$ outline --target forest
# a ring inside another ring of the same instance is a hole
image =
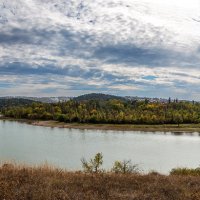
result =
[[[34,101],[26,99],[14,98],[12,98],[0,97],[0,110],[3,110],[1,109],[9,107],[22,106],[31,105]]]
[[[118,99],[111,99],[103,100],[105,99],[95,100],[97,99],[77,101],[78,100],[73,99],[66,102],[52,103],[54,104],[46,103],[34,102],[30,104],[20,105],[16,106],[12,106],[1,107],[1,112],[5,117],[9,117],[19,119],[42,120],[55,120],[61,122],[71,123],[74,122],[78,123],[115,124],[177,124],[177,125],[185,123],[200,123],[200,103],[196,102],[189,102],[169,101],[164,103],[158,102],[149,102],[148,100],[140,101],[135,100],[131,101],[131,100],[126,101]]]

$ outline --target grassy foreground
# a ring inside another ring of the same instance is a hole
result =
[[[176,200],[196,200],[200,199],[200,176],[181,176],[173,175],[165,176],[154,173],[146,175],[132,174],[113,174],[109,173],[97,174],[87,174],[79,172],[67,172],[57,169],[53,169],[49,167],[41,167],[35,168],[9,165],[4,164],[0,169],[0,200],[11,200],[101,200]]]

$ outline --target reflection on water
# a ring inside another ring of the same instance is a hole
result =
[[[54,128],[50,128],[33,126],[16,122],[2,121],[0,119],[0,157],[1,161],[6,160],[12,160],[20,163],[37,164],[41,164],[45,162],[54,165],[72,170],[77,170],[81,169],[81,164],[80,159],[84,157],[88,159],[98,152],[102,152],[104,156],[104,168],[109,169],[111,168],[114,161],[117,160],[131,159],[133,163],[139,164],[140,168],[146,172],[150,170],[156,170],[163,173],[168,173],[173,167],[197,167],[200,163],[200,140],[199,133],[189,133],[153,132],[125,132],[121,131],[89,130],[64,129]]]

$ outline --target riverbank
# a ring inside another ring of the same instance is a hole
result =
[[[179,133],[186,132],[191,133],[196,132],[200,132],[200,125],[188,124],[184,124],[179,126],[179,127],[176,125],[130,125],[124,124],[126,125],[120,124],[89,124],[69,123],[65,123],[54,121],[36,121],[30,124],[32,124],[33,125],[51,127],[65,128],[84,129],[104,130],[124,131],[134,131],[155,132],[159,131],[164,132],[173,132],[178,134]]]
[[[0,199],[13,200],[25,199],[36,200],[92,200],[131,200],[129,199],[138,200],[156,199],[163,200],[177,200],[200,199],[200,176],[178,176],[172,175],[166,176],[153,173],[147,175],[133,174],[115,174],[111,173],[95,174],[86,174],[82,172],[67,172],[60,169],[55,169],[47,166],[45,167],[36,167],[14,166],[9,164],[5,164],[0,167]]]
[[[200,124],[180,124],[179,126],[175,124],[152,125],[141,125],[121,124],[90,124],[84,123],[86,124],[76,123],[67,123],[50,120],[48,121],[37,120],[17,119],[2,117],[0,117],[0,120],[16,121],[18,122],[25,123],[36,126],[41,126],[55,128],[55,127],[60,128],[67,128],[80,129],[99,130],[103,130],[124,131],[133,131],[154,132],[172,132],[176,134],[187,133],[193,133],[195,132],[200,133]]]

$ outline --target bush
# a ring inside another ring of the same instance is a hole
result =
[[[103,171],[103,170],[99,168],[102,166],[103,162],[103,157],[102,153],[97,153],[93,159],[89,159],[91,160],[89,162],[84,159],[84,158],[81,160],[82,164],[82,166],[85,172],[90,173],[98,173]]]
[[[113,172],[117,173],[121,173],[125,174],[130,173],[137,173],[139,172],[138,165],[133,165],[131,162],[131,160],[127,160],[129,161],[123,160],[125,161],[115,161],[114,165],[112,169]]]
[[[194,169],[186,168],[176,168],[171,170],[170,175],[179,175],[183,176],[181,175],[190,176],[200,176],[200,167]]]

